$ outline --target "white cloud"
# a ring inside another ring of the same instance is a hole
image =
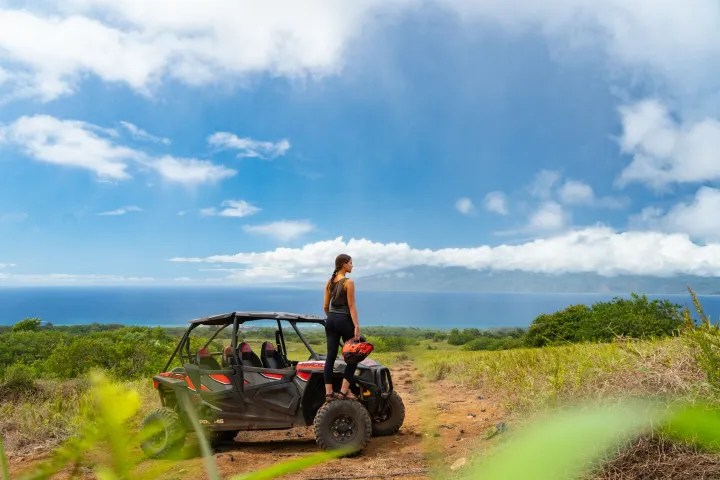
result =
[[[556,57],[591,50],[603,52],[616,78],[618,72],[629,71],[635,78],[642,77],[653,79],[653,84],[662,84],[685,96],[694,96],[697,101],[705,101],[703,93],[715,93],[720,66],[720,5],[714,0],[689,0],[685,2],[659,2],[651,0],[606,0],[599,2],[590,2],[583,0],[557,0],[546,2],[537,2],[533,0],[489,0],[485,1],[437,0],[455,10],[466,22],[481,22],[503,27],[512,33],[541,32],[549,41],[550,47]]]
[[[240,138],[233,134],[226,132],[217,132],[208,137],[208,141],[212,146],[224,149],[235,150],[239,152],[237,157],[252,157],[266,159],[272,159],[285,154],[290,149],[290,144],[287,139],[283,139],[277,142],[261,141],[248,138]]]
[[[590,49],[603,52],[615,72],[619,69],[661,80],[681,94],[699,95],[715,89],[720,66],[720,7],[715,0],[688,0],[684,2],[659,2],[651,0],[607,0],[599,3],[582,0],[555,0],[547,3],[530,0],[436,0],[429,2],[338,2],[330,0],[299,2],[236,0],[186,0],[180,3],[170,0],[75,0],[23,3],[23,8],[0,7],[0,63],[12,72],[19,95],[36,95],[48,100],[74,91],[82,78],[89,74],[108,82],[124,84],[145,95],[166,79],[176,79],[194,86],[265,73],[292,78],[313,78],[341,71],[347,44],[367,31],[366,25],[393,24],[396,14],[411,14],[418,9],[440,5],[480,29],[488,24],[512,33],[537,32],[545,36],[556,57]]]
[[[688,203],[679,203],[669,209],[666,213],[656,207],[647,207],[638,215],[631,218],[630,223],[636,227],[641,227],[668,232],[684,233],[695,239],[707,242],[720,241],[720,218],[718,214],[720,210],[720,190],[709,187],[701,187],[696,193],[695,197]]]
[[[155,136],[149,133],[133,124],[129,122],[124,121],[120,121],[121,126],[125,128],[131,135],[134,139],[148,141],[156,143],[161,143],[166,145],[170,145],[171,141],[167,138]]]
[[[108,139],[101,136],[97,127],[80,121],[62,120],[46,115],[24,116],[7,126],[0,126],[0,136],[5,142],[20,147],[27,156],[39,161],[90,170],[103,179],[122,180],[131,178],[127,171],[128,162],[143,157],[140,153],[132,149],[116,145]]]
[[[98,216],[119,216],[124,215],[131,212],[142,212],[143,210],[142,208],[135,206],[126,206],[113,210],[97,213]]]
[[[494,191],[487,194],[484,199],[484,203],[485,209],[491,212],[497,213],[501,215],[508,215],[507,196],[502,192],[498,191]]]
[[[17,265],[10,263],[0,263],[0,269],[2,269],[14,267]]]
[[[546,199],[550,197],[553,189],[561,177],[560,173],[556,171],[546,170],[542,170],[536,174],[529,188],[531,195],[542,199]]]
[[[201,210],[201,214],[204,216],[213,216],[234,217],[239,218],[249,216],[257,213],[262,210],[244,200],[226,200],[221,203],[222,208],[218,210],[214,208],[206,208]]]
[[[156,171],[167,181],[186,184],[212,183],[236,175],[237,171],[203,160],[180,158],[167,155],[159,158],[152,157],[139,150],[117,144],[112,138],[116,132],[89,123],[73,120],[63,120],[47,115],[25,116],[7,125],[0,125],[0,142],[20,148],[25,155],[38,161],[93,171],[100,180],[125,180],[131,178],[128,171],[132,165],[148,168]]]
[[[618,184],[622,186],[632,182],[641,182],[656,188],[662,188],[672,183],[700,182],[720,179],[720,122],[711,118],[693,122],[684,122],[674,119],[663,104],[655,100],[646,100],[620,109],[623,127],[623,133],[620,139],[622,151],[633,156],[631,163],[622,171],[618,179]]]
[[[169,156],[164,156],[152,161],[148,165],[155,170],[167,181],[189,185],[193,185],[203,183],[214,183],[226,178],[234,176],[237,172],[220,165],[216,165],[211,162],[189,158],[180,158]]]
[[[464,197],[458,199],[455,204],[455,208],[461,213],[465,215],[469,215],[475,211],[475,207],[473,203],[469,198]]]
[[[243,227],[244,231],[254,234],[258,234],[270,236],[281,241],[289,241],[311,232],[315,230],[315,226],[307,220],[291,221],[284,220],[261,225],[247,225]]]
[[[297,248],[279,248],[271,251],[217,255],[201,258],[172,258],[176,262],[242,265],[230,276],[237,281],[273,280],[278,278],[322,281],[327,275],[328,266],[339,252],[346,252],[353,257],[357,275],[362,276],[389,272],[411,266],[460,267],[476,270],[514,270],[549,273],[590,272],[608,276],[623,274],[663,276],[682,274],[706,276],[720,276],[720,244],[697,245],[686,234],[637,231],[619,233],[607,227],[594,227],[574,231],[517,245],[480,246],[471,248],[417,249],[405,243],[379,243],[364,239],[352,239],[346,242],[341,238],[313,243]]]
[[[592,204],[594,201],[594,193],[591,186],[583,182],[569,179],[559,188],[558,194],[562,202],[566,204],[577,205],[577,204],[582,205]]]
[[[73,92],[83,75],[92,74],[107,82],[121,83],[145,94],[165,78],[177,79],[190,85],[202,85],[221,80],[267,72],[275,76],[300,77],[315,76],[334,73],[342,66],[342,52],[347,41],[359,31],[366,13],[376,2],[346,5],[331,1],[293,2],[262,2],[227,0],[200,1],[187,0],[180,4],[170,0],[148,2],[135,0],[73,0],[65,2],[43,2],[35,6],[29,4],[23,9],[0,8],[0,58],[27,76],[24,87],[16,95],[37,96],[47,100]],[[52,13],[38,11],[41,6],[49,7]]]
[[[531,231],[550,231],[562,229],[568,223],[568,214],[563,210],[562,206],[552,201],[542,203],[537,210],[530,217],[527,229]]]

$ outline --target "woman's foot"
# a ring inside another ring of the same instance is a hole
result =
[[[340,391],[338,394],[339,398],[349,400],[358,400],[358,397],[354,395],[351,391],[347,390],[349,391],[345,392]]]
[[[327,402],[340,398],[339,395],[341,394],[334,392],[330,393],[326,393],[325,396],[325,402]]]

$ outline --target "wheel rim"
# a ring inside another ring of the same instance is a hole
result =
[[[156,431],[157,432],[147,437],[144,443],[147,449],[152,451],[156,451],[162,449],[167,442],[168,434],[167,428],[162,422],[156,422],[148,427]]]
[[[338,415],[331,424],[330,429],[332,435],[335,440],[339,442],[346,442],[352,439],[355,435],[357,431],[357,426],[354,418],[348,415]]]

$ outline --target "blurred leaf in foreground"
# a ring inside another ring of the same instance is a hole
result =
[[[590,409],[572,409],[561,411],[549,417],[537,421],[507,442],[499,451],[468,472],[467,478],[481,478],[485,480],[508,480],[513,479],[556,480],[577,478],[610,451],[664,419],[667,412],[655,404],[621,404]]]

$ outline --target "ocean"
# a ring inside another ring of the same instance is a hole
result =
[[[21,288],[0,288],[0,325],[10,325],[26,317],[37,317],[56,325],[87,324],[92,322],[155,326],[182,326],[190,319],[213,314],[235,311],[278,311],[322,315],[322,292],[306,290],[210,287],[25,287]],[[522,293],[387,292],[361,291],[356,294],[361,325],[409,326],[438,329],[461,328],[527,327],[535,317],[543,313],[551,313],[572,304],[590,304],[626,295],[568,293],[558,294]],[[716,322],[720,316],[720,296],[701,296],[700,299],[707,314]],[[691,306],[691,298],[687,295],[647,295],[651,298],[666,298],[675,303]]]

